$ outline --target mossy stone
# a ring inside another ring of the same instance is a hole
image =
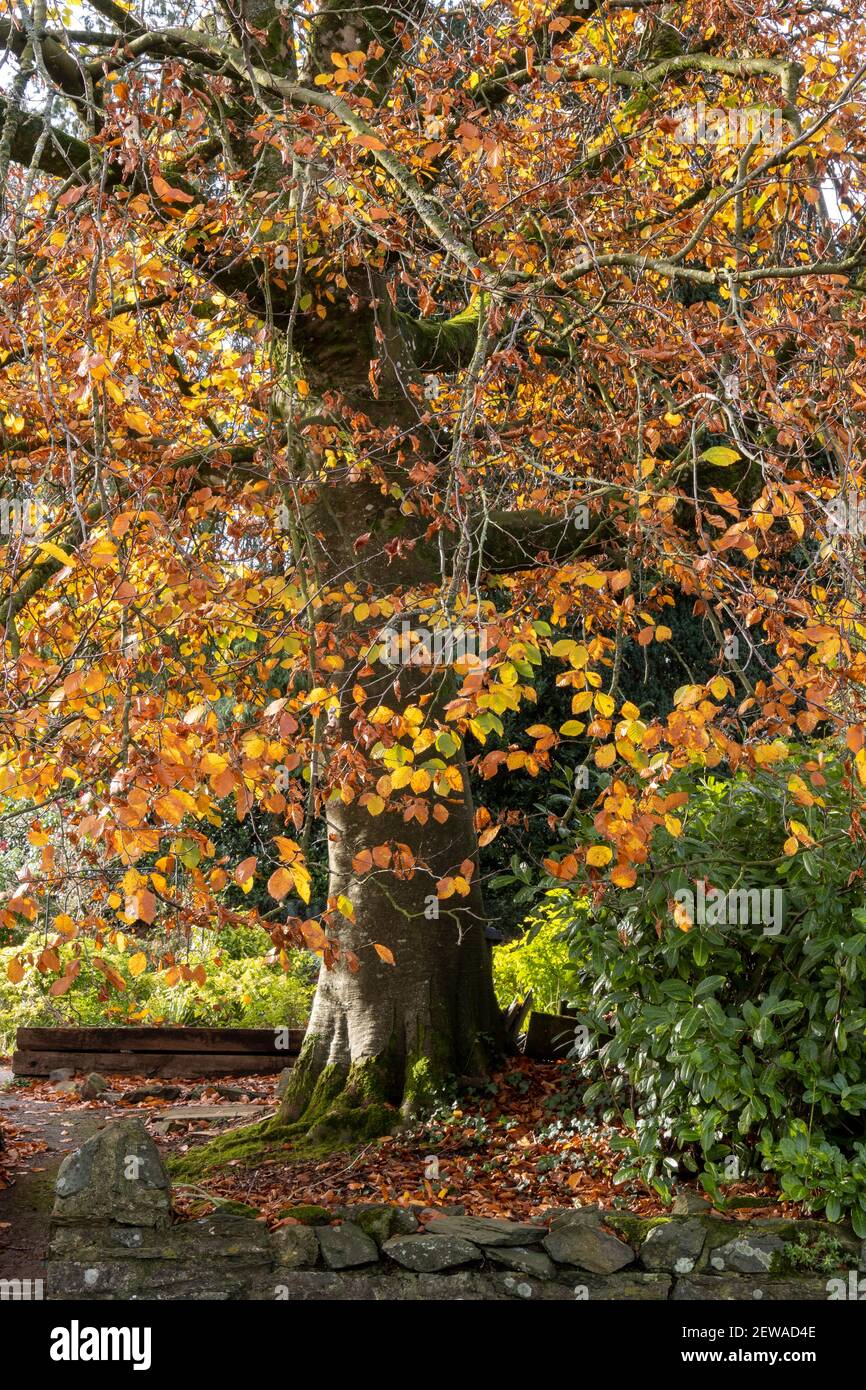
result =
[[[168,1176],[158,1151],[140,1121],[125,1118],[92,1135],[79,1149],[64,1158],[57,1175],[53,1220],[61,1224],[102,1224],[112,1222],[131,1226],[156,1227],[168,1225],[170,1218],[170,1196]]]
[[[278,1215],[280,1219],[292,1219],[306,1226],[320,1226],[329,1225],[334,1219],[334,1214],[328,1209],[320,1205],[312,1204],[296,1204],[285,1206],[279,1210]]]

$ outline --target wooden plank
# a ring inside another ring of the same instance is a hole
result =
[[[276,1029],[178,1027],[124,1028],[22,1027],[17,1030],[16,1044],[20,1051],[73,1052],[170,1052],[260,1054],[292,1055],[298,1053],[303,1037],[303,1029],[288,1029],[289,1049],[277,1049],[276,1042],[285,1040],[285,1034]]]
[[[81,1073],[96,1071],[102,1074],[120,1073],[139,1076],[187,1077],[243,1075],[275,1073],[292,1064],[293,1058],[285,1053],[269,1055],[243,1054],[144,1052],[55,1052],[19,1050],[13,1053],[12,1070],[18,1076],[47,1076],[52,1070],[65,1067]]]
[[[535,1012],[530,1015],[524,1049],[524,1054],[537,1060],[552,1060],[566,1057],[574,1044],[575,1036],[575,1021],[573,1017]]]
[[[515,1043],[521,1031],[524,1022],[532,1006],[533,998],[533,990],[531,987],[523,1000],[515,996],[504,1015],[504,1024],[506,1036],[511,1044]]]

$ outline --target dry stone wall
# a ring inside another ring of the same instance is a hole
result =
[[[271,1232],[251,1216],[226,1209],[194,1221],[172,1219],[169,1181],[158,1152],[138,1120],[124,1120],[101,1131],[65,1160],[58,1174],[47,1282],[49,1299],[310,1300],[591,1300],[823,1301],[866,1296],[864,1246],[849,1230],[815,1221],[726,1220],[692,1197],[668,1218],[645,1220],[628,1213],[589,1208],[552,1210],[530,1223],[468,1216],[453,1208],[445,1215],[422,1208],[369,1204],[327,1209],[313,1206],[287,1208],[288,1223]]]

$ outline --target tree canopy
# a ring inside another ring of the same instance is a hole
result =
[[[41,858],[5,896],[0,923],[45,923],[45,950],[15,967],[53,974],[57,996],[75,985],[58,949],[78,935],[260,918],[280,952],[301,943],[388,993],[408,924],[421,935],[439,911],[456,923],[483,920],[478,852],[508,823],[508,804],[484,805],[492,779],[533,778],[550,842],[541,881],[629,889],[660,831],[677,837],[684,795],[665,788],[680,769],[768,769],[816,733],[847,744],[849,778],[865,783],[862,529],[866,262],[863,5],[724,0],[475,0],[352,7],[325,0],[61,5],[7,0],[0,28],[7,54],[0,106],[2,445],[4,675],[0,767],[4,820],[24,821]],[[666,706],[640,701],[624,674],[660,651],[675,687]],[[546,800],[545,781],[559,761],[594,770],[565,805]],[[571,708],[561,723],[534,711],[538,677],[551,669]],[[821,792],[800,778],[788,787],[791,856],[803,847],[796,810]],[[240,854],[219,853],[217,831],[232,817],[251,828]],[[696,658],[673,611],[698,619],[712,656]],[[310,874],[328,847],[332,879],[315,914]],[[227,891],[266,884],[267,901],[249,913]],[[146,965],[181,977],[184,962],[158,950]],[[382,928],[388,902],[400,931]]]

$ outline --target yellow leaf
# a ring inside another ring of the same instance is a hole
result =
[[[150,419],[142,410],[137,407],[133,407],[123,411],[123,422],[138,433],[149,435],[152,433]]]
[[[587,864],[592,867],[603,867],[609,863],[613,856],[610,847],[602,845],[594,845],[588,851],[586,857]]]
[[[19,983],[24,977],[24,970],[18,958],[14,956],[8,964],[6,973],[8,980],[14,984]]]
[[[51,542],[38,542],[38,548],[54,559],[65,565],[71,565],[75,563],[74,557],[70,555],[59,546]]]
[[[134,954],[129,958],[128,965],[129,971],[132,976],[137,978],[147,969],[147,960],[146,955],[140,951]]]
[[[305,904],[309,903],[311,894],[311,877],[309,871],[304,864],[294,863],[291,867],[291,873],[295,888],[302,900]]]

